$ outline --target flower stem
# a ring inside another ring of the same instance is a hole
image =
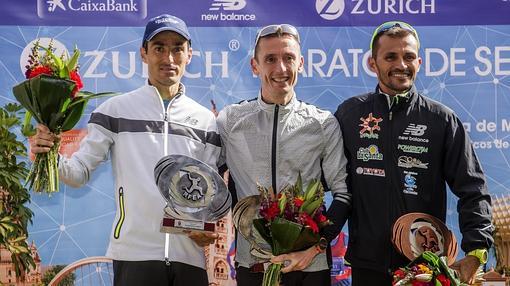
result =
[[[27,183],[31,189],[35,192],[41,192],[45,191],[50,194],[59,191],[58,166],[58,153],[60,142],[56,142],[50,149],[49,152],[36,154],[35,160],[29,173],[27,177]]]
[[[281,271],[283,264],[279,263],[275,264],[276,263],[271,263],[266,270],[264,274],[262,285],[263,286],[279,286],[280,281],[281,277]]]

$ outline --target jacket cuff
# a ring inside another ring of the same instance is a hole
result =
[[[333,200],[333,201],[328,210],[326,215],[332,224],[325,226],[322,231],[323,235],[322,236],[329,242],[336,238],[342,229],[350,213],[351,206],[347,204],[337,200]]]

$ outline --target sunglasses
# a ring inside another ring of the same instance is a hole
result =
[[[258,31],[256,38],[255,45],[256,47],[258,43],[260,39],[260,38],[277,33],[288,34],[296,38],[298,42],[299,43],[300,43],[300,39],[299,34],[296,27],[293,26],[289,24],[280,24],[278,25],[269,25],[262,28]]]
[[[420,43],[419,38],[417,33],[415,29],[409,24],[401,21],[390,21],[382,24],[376,28],[372,36],[370,43],[370,49],[372,50],[375,38],[379,35],[393,28],[398,27],[399,27],[407,31],[408,31],[416,38],[418,47],[419,49]]]

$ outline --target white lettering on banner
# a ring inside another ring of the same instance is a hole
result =
[[[425,76],[434,77],[446,74],[453,76],[465,76],[470,71],[480,76],[499,76],[510,75],[510,46],[495,47],[491,49],[485,46],[477,48],[472,61],[476,60],[472,69],[468,69],[466,48],[455,48],[444,50],[437,48],[426,48],[424,57]],[[303,50],[305,61],[301,76],[307,78],[331,78],[340,75],[346,78],[358,77],[362,74],[372,77],[377,76],[368,68],[367,59],[372,55],[369,50],[351,48],[346,50],[338,49],[328,52],[322,49],[313,49]],[[133,51],[122,52],[116,51],[83,51],[84,57],[92,57],[88,60],[89,65],[83,68],[83,76],[87,78],[105,78],[107,73],[98,71],[99,65],[104,65],[103,61],[107,60],[111,62],[113,73],[117,78],[125,79],[132,78],[136,73],[136,62],[137,54]],[[224,78],[229,78],[229,51],[193,51],[193,57],[203,57],[203,64],[198,71],[196,65],[188,69],[185,76],[191,78],[212,78],[217,70],[217,76]],[[493,62],[490,57],[493,57]]]
[[[510,149],[510,142],[506,140],[500,139],[495,139],[491,141],[472,141],[472,145],[474,149],[493,149],[491,148],[500,149]]]
[[[504,119],[502,121],[502,126],[501,130],[504,132],[510,132],[510,120]]]
[[[500,68],[500,64],[506,64],[510,63],[510,58],[501,58],[501,52],[508,52],[510,51],[510,47],[506,46],[504,47],[496,47],[495,52],[495,57],[496,69],[495,71],[496,75],[510,75],[510,70],[501,70]]]
[[[125,79],[129,79],[134,77],[136,72],[137,62],[136,64],[137,54],[135,51],[131,51],[127,52],[126,60],[120,60],[124,58],[119,51],[111,51],[111,57],[112,73],[116,78]],[[205,73],[204,78],[213,78],[213,72],[215,69],[219,69],[221,78],[228,78],[229,76],[228,59],[229,51],[220,51],[221,59],[217,62],[216,52],[206,51],[204,53],[205,57],[203,61],[204,63]],[[86,51],[83,58],[92,57],[92,59],[87,59],[90,63],[83,73],[83,78],[105,78],[108,76],[107,72],[98,73],[97,69],[104,64],[108,57],[107,53],[104,51]],[[188,69],[185,73],[185,76],[189,78],[198,78],[202,77],[202,72],[193,72]],[[147,77],[147,69],[145,64],[143,63],[142,76]],[[201,57],[202,55],[200,51],[193,51],[193,57]]]
[[[466,63],[465,59],[457,59],[457,53],[465,53],[465,48],[450,48],[450,61],[449,60],[447,54],[443,50],[435,48],[426,48],[425,51],[426,59],[430,59],[432,54],[435,53],[439,54],[441,56],[443,63],[442,67],[436,71],[432,71],[431,68],[432,61],[428,60],[426,62],[426,74],[429,76],[436,76],[441,75],[446,71],[448,67],[448,63],[450,62],[450,72],[450,76],[464,76],[466,75],[465,71],[457,71],[457,65]]]
[[[486,119],[482,119],[476,123],[476,131],[479,132],[495,132],[499,129],[498,128],[497,123],[493,121],[487,121]],[[510,120],[508,119],[502,119],[501,122],[501,126],[499,130],[503,132],[510,132]]]
[[[476,133],[477,132],[488,133],[500,131],[503,132],[510,132],[510,119],[504,118],[505,119],[501,119],[501,124],[502,125],[498,126],[497,122],[491,121],[486,120],[488,119],[482,119],[477,122],[474,124]],[[463,122],[462,124],[466,130],[467,132],[471,132],[471,122]]]
[[[359,58],[363,51],[362,49],[348,49],[347,52],[350,55],[347,62],[341,49],[336,49],[330,63],[326,66],[328,59],[328,55],[324,50],[318,49],[309,49],[306,51],[305,68],[302,74],[303,77],[313,77],[315,72],[320,78],[333,77],[336,70],[342,70],[345,77],[355,77],[359,76]],[[367,65],[363,65],[364,71],[370,75],[375,77],[375,74],[371,73]],[[368,56],[364,56],[362,62],[365,63]],[[327,66],[327,73],[325,73],[323,67]],[[370,55],[369,50],[366,54]],[[353,64],[349,64],[350,61]]]
[[[432,76],[436,76],[441,75],[447,70],[448,66],[448,57],[446,53],[442,50],[438,48],[429,48],[425,49],[425,56],[426,60],[431,58],[431,54],[435,53],[439,55],[442,59],[443,64],[439,70],[435,71],[431,71],[431,61],[425,61],[425,69],[426,75]],[[436,67],[437,65],[438,67],[437,61],[434,61]]]
[[[213,67],[220,67],[221,73],[221,78],[228,78],[229,76],[228,71],[229,73],[228,57],[229,53],[226,51],[221,51],[221,61],[217,63],[213,63],[213,52],[209,51],[204,52],[205,56],[205,61],[204,59],[205,67],[205,78],[213,78]],[[184,76],[188,78],[198,78],[202,77],[202,72],[194,72],[196,73],[191,72],[189,66],[185,72]],[[193,57],[200,57],[202,56],[200,51],[193,51]]]
[[[312,77],[313,73],[313,70],[317,71],[320,77],[325,77],[325,73],[322,71],[321,67],[325,65],[327,56],[325,51],[318,49],[308,49],[308,53],[307,60],[305,63],[308,67],[308,76],[305,77]],[[319,55],[320,57],[320,61],[316,62],[315,63],[314,56],[315,55]]]
[[[215,12],[209,13],[201,14],[200,18],[202,22],[203,21],[256,21],[256,15],[254,14],[243,13],[229,12],[230,11],[239,11],[245,8],[246,4],[247,4],[245,0],[214,0],[211,6],[208,10]],[[216,12],[217,10],[229,11],[226,13],[220,12]]]
[[[463,53],[467,50],[464,48],[452,48],[450,51],[451,62],[450,66],[451,72],[451,76],[464,76],[466,75],[465,71],[461,71],[457,72],[456,69],[457,69],[457,65],[461,64],[465,64],[467,62],[463,59],[456,59],[456,55],[459,51],[459,53]]]
[[[461,69],[463,68],[469,70],[466,65],[466,48],[452,48],[446,51],[438,48],[426,48],[424,60],[426,76],[439,76],[447,73],[451,76],[466,76],[466,71]],[[510,46],[497,46],[493,48],[494,52],[488,47],[480,46],[474,52],[474,58],[479,64],[475,64],[473,70],[476,75],[481,76],[503,76],[510,75]],[[489,58],[493,55],[493,61]]]
[[[228,52],[226,51],[222,51],[221,54],[221,62],[219,63],[213,63],[212,60],[212,52],[208,51],[204,53],[206,58],[205,60],[206,64],[206,73],[205,77],[208,78],[212,78],[213,74],[212,75],[212,70],[213,66],[217,66],[221,67],[221,77],[223,78],[227,78],[228,76]]]
[[[474,67],[475,72],[480,76],[486,76],[490,74],[491,73],[492,65],[491,61],[489,59],[482,57],[481,53],[483,52],[483,53],[487,55],[491,55],[491,50],[487,47],[484,46],[477,48],[475,52],[475,56],[476,60],[485,65],[486,68],[483,70],[478,66]]]
[[[346,77],[350,77],[350,74],[349,69],[346,63],[342,53],[338,48],[335,52],[327,73],[327,77],[331,77],[333,73],[334,70],[338,69],[343,71]]]
[[[128,66],[127,68],[119,62],[119,52],[117,51],[113,51],[112,54],[112,63],[113,73],[115,77],[122,79],[128,79],[133,77],[135,73],[136,69],[136,52],[132,51],[129,52],[129,57]],[[122,69],[126,69],[129,71],[126,73],[121,73],[120,71],[121,67]]]
[[[114,0],[107,0],[104,2],[94,2],[90,0],[84,2],[69,0],[68,2],[68,6],[71,10],[75,11],[100,12],[113,12],[111,11],[120,12],[139,12],[138,4],[131,0],[127,3],[118,3]],[[75,4],[73,2],[79,2]]]
[[[496,132],[499,130],[502,132],[510,132],[510,119],[503,119],[502,118],[500,127],[498,128],[497,122],[491,121],[484,119],[479,120],[475,125],[475,130],[478,132],[485,132],[483,133],[492,132]],[[471,130],[471,123],[469,122],[463,122],[463,125],[466,130],[466,131],[470,132]]]
[[[228,14],[220,13],[218,14],[202,14],[201,16],[201,20],[204,21],[218,21],[216,20],[225,21],[255,21],[256,19],[256,15],[254,14],[240,14],[232,13]]]
[[[495,122],[487,122],[487,120],[485,119],[483,119],[476,124],[476,130],[479,132],[494,132],[497,130],[497,126]]]
[[[95,50],[97,51],[87,51],[84,53],[84,57],[92,57],[92,61],[88,67],[83,74],[84,79],[85,78],[106,78],[107,74],[106,72],[100,73],[94,73],[104,57],[106,53],[105,51],[99,51]]]
[[[372,15],[385,14],[435,14],[435,0],[367,0],[351,0],[356,3],[354,7],[351,12],[351,14],[365,14],[367,13]]]
[[[494,65],[488,57],[492,55],[491,49],[485,46],[481,46],[476,49],[475,54],[475,59],[486,67],[483,70],[480,66],[475,66],[474,69],[475,73],[480,76],[487,76],[492,73],[497,76],[503,76],[510,75],[510,66],[507,65],[510,63],[510,54],[508,54],[510,51],[510,46],[498,46],[494,47]],[[507,69],[503,69],[503,64],[506,64]],[[507,53],[505,58],[503,52],[507,52]],[[485,55],[486,57],[482,56]]]

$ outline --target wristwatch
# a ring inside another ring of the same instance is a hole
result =
[[[321,237],[319,241],[315,246],[318,253],[324,253],[326,250],[329,244],[325,237]]]
[[[467,253],[468,256],[474,256],[478,258],[481,265],[487,263],[488,257],[488,251],[485,249],[476,249]]]

